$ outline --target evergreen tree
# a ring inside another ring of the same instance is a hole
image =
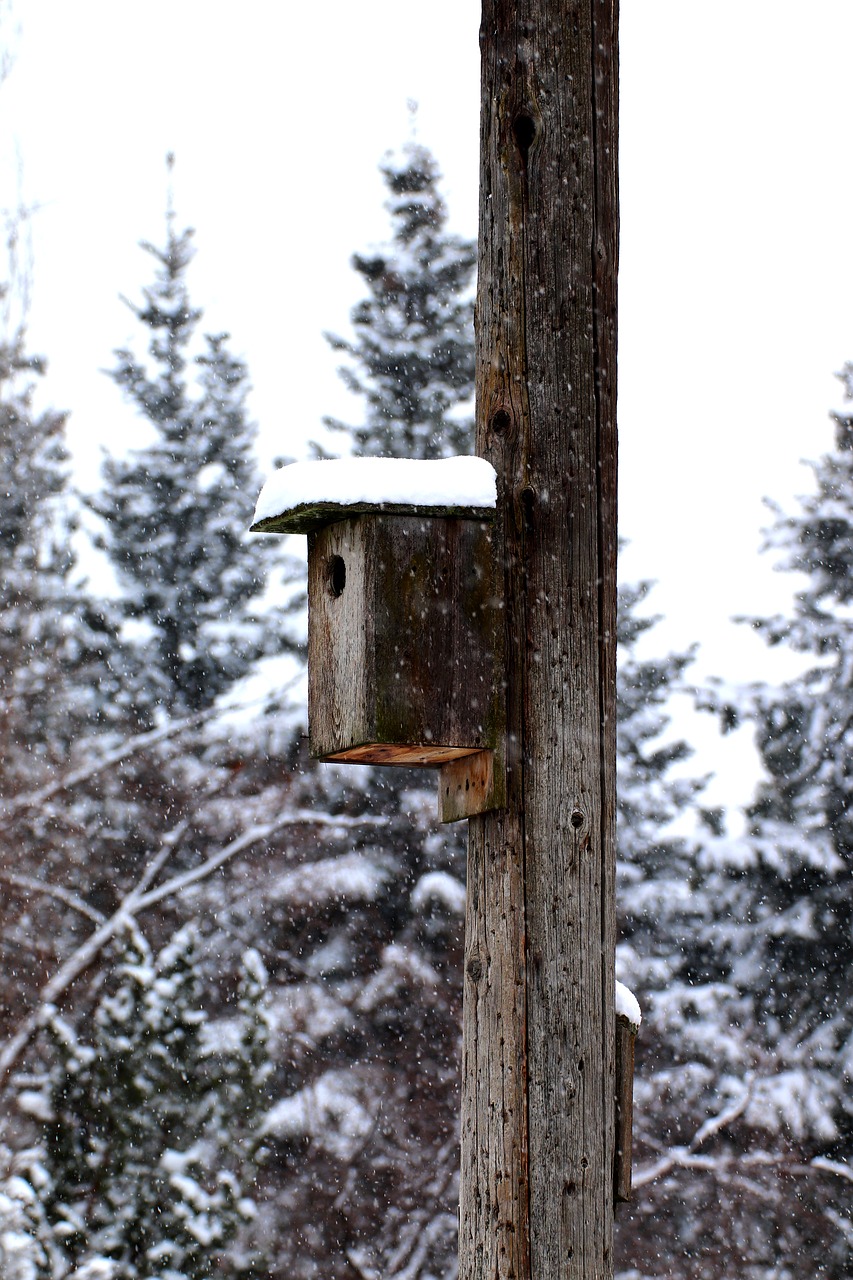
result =
[[[135,690],[141,717],[149,720],[156,706],[175,716],[204,709],[247,670],[257,657],[281,646],[272,626],[250,616],[249,609],[262,593],[273,547],[246,539],[252,497],[261,487],[252,451],[255,431],[246,414],[247,372],[244,363],[229,353],[226,334],[204,335],[202,351],[195,352],[194,341],[202,313],[190,303],[186,275],[192,256],[192,231],[176,232],[172,209],[168,211],[165,247],[142,244],[158,265],[153,285],[143,290],[143,303],[131,309],[150,334],[148,366],[128,350],[119,350],[112,378],[156,433],[153,443],[107,461],[104,469],[105,489],[91,504],[105,522],[103,541],[124,590],[124,613],[149,633],[138,643],[141,688]]]
[[[756,687],[744,710],[754,724],[765,776],[750,811],[752,873],[761,880],[760,899],[752,900],[751,875],[746,877],[754,947],[749,967],[741,972],[783,1034],[820,1046],[819,1062],[831,1062],[853,1034],[853,1015],[844,996],[844,979],[853,960],[853,902],[849,890],[853,856],[853,480],[853,411],[835,414],[836,448],[814,465],[815,492],[801,500],[800,511],[789,516],[776,506],[766,546],[779,555],[779,568],[806,576],[788,615],[751,620],[770,645],[782,644],[814,660],[808,670],[778,689]],[[853,396],[853,364],[842,373],[848,397]],[[853,1139],[853,1129],[846,1118],[843,1125]]]
[[[21,1004],[44,977],[45,969],[58,955],[69,928],[78,922],[58,898],[31,891],[27,879],[49,886],[60,868],[63,875],[78,861],[80,815],[62,804],[21,805],[22,796],[56,784],[86,749],[85,744],[111,723],[121,667],[116,631],[107,606],[93,600],[80,578],[71,547],[72,527],[64,414],[36,407],[38,384],[45,371],[44,361],[27,353],[24,333],[20,330],[0,341],[0,462],[5,478],[0,490],[0,793],[0,818],[4,826],[3,851],[0,856],[3,908],[0,932],[0,968],[7,979],[0,984],[0,1034],[8,1031],[20,1014]]]
[[[27,354],[22,330],[0,344],[0,460],[5,478],[0,494],[0,702],[3,728],[3,785],[7,795],[12,787],[12,775],[20,767],[29,784],[35,768],[65,755],[72,738],[91,722],[96,709],[88,690],[96,679],[109,695],[118,682],[110,670],[115,635],[102,610],[91,601],[75,576],[75,561],[70,544],[73,522],[69,513],[68,457],[64,438],[66,414],[34,408],[36,382],[45,372],[45,361]]]
[[[697,1152],[690,1149],[698,1134],[713,1139],[715,1118],[741,1096],[750,1065],[748,1039],[740,1027],[745,1012],[713,940],[717,930],[728,923],[727,904],[716,899],[718,886],[707,865],[708,827],[719,829],[722,815],[699,808],[703,780],[688,776],[683,767],[692,754],[687,743],[671,736],[669,701],[685,688],[684,677],[693,653],[646,659],[638,655],[640,642],[658,620],[641,612],[650,584],[620,585],[618,603],[617,732],[617,974],[639,997],[644,1019],[637,1038],[634,1092],[634,1166],[640,1182],[629,1205],[621,1206],[616,1220],[615,1253],[617,1280],[648,1280],[676,1275],[682,1280],[720,1280],[739,1271],[738,1205],[743,1199],[732,1187],[719,1152],[726,1139],[709,1151],[704,1138]],[[669,1165],[667,1155],[673,1151],[683,1153]]]
[[[92,1043],[87,1045],[57,1012],[49,1022],[48,1078],[38,1108],[29,1097],[28,1108],[43,1117],[41,1160],[31,1160],[31,1184],[41,1205],[48,1232],[41,1242],[46,1257],[63,1258],[63,1274],[97,1273],[97,1262],[112,1280],[200,1280],[204,1277],[245,1274],[245,1269],[228,1256],[227,1247],[254,1210],[247,1196],[252,1177],[253,1124],[264,1093],[265,1063],[264,974],[256,958],[247,956],[237,1035],[219,1033],[201,1005],[196,931],[186,926],[154,959],[141,934],[128,933],[109,989],[100,996],[92,1020]],[[45,1278],[56,1274],[56,1262],[38,1269]]]
[[[353,361],[339,371],[349,389],[365,398],[366,418],[364,425],[351,428],[331,418],[326,425],[349,432],[357,454],[427,459],[471,451],[472,417],[458,414],[474,395],[473,301],[468,290],[476,267],[476,244],[446,231],[446,209],[438,192],[439,173],[433,156],[423,147],[410,142],[399,155],[389,155],[380,167],[389,195],[386,205],[393,224],[392,242],[372,254],[353,256],[352,265],[364,281],[369,294],[350,313],[356,339],[352,342],[332,335],[328,339],[334,350],[345,352]]]
[[[46,686],[56,673],[58,654],[50,638],[63,597],[67,563],[56,541],[58,502],[67,484],[64,438],[65,415],[52,412],[36,413],[33,408],[33,379],[43,373],[43,363],[25,353],[22,333],[0,347],[0,445],[5,482],[0,493],[0,557],[2,561],[0,649],[4,755],[4,785],[10,789],[16,760],[28,772],[25,748],[42,753],[47,749],[45,722],[50,702]]]
[[[727,727],[745,720],[753,725],[764,774],[747,814],[748,836],[721,851],[714,892],[727,920],[712,942],[726,960],[743,1004],[756,1072],[747,1117],[754,1141],[763,1141],[773,1154],[780,1230],[779,1256],[790,1267],[803,1253],[821,1257],[821,1275],[839,1279],[853,1268],[850,1180],[853,1157],[853,1105],[849,1085],[853,1067],[853,1013],[845,992],[853,957],[853,816],[853,753],[853,412],[835,414],[835,448],[814,465],[815,488],[791,515],[771,503],[775,518],[766,545],[779,556],[779,568],[800,575],[790,613],[749,621],[771,646],[782,645],[805,657],[803,672],[776,688],[763,684],[732,698],[719,693],[715,701]],[[853,394],[853,365],[847,365],[841,374],[848,400]],[[798,1185],[788,1192],[780,1175],[797,1168]]]

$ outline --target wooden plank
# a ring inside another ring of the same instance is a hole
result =
[[[328,526],[308,536],[308,563],[309,632],[308,641],[308,693],[309,739],[312,754],[321,757],[376,738],[373,709],[373,698],[376,613],[374,607],[376,562],[373,553],[373,524],[355,519]],[[338,591],[333,572],[337,560],[344,566],[345,587]]]
[[[614,1195],[617,1203],[630,1202],[632,1191],[633,1092],[636,1029],[624,1015],[616,1014],[615,1117]]]
[[[363,514],[407,515],[422,518],[452,517],[456,519],[468,519],[480,521],[491,521],[494,517],[494,507],[463,507],[448,504],[424,506],[415,504],[357,502],[344,504],[332,502],[306,502],[287,509],[276,515],[259,520],[250,527],[251,532],[284,534],[308,534],[336,521],[351,519]]]
[[[358,745],[345,750],[323,756],[323,761],[368,764],[383,766],[414,767],[428,767],[437,768],[451,762],[485,754],[477,749],[461,747],[434,745],[414,746],[373,742]]]
[[[438,807],[439,821],[443,823],[454,822],[502,807],[505,802],[503,752],[481,751],[444,764],[439,773],[438,786]],[[501,768],[495,767],[497,758]]]

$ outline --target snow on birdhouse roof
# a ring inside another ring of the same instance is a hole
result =
[[[496,505],[496,474],[487,460],[467,455],[435,460],[420,460],[389,458],[351,458],[293,463],[276,471],[264,485],[259,497],[251,528],[253,532],[305,533],[337,519],[368,513],[444,515],[489,519]]]

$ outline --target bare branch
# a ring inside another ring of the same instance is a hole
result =
[[[172,721],[166,726],[124,740],[120,746],[95,757],[35,791],[8,799],[0,816],[0,829],[8,827],[13,819],[28,811],[41,808],[51,799],[95,777],[142,750],[175,737],[185,730],[195,727],[212,716],[213,712],[207,711],[179,721]]]
[[[300,825],[318,825],[341,829],[387,825],[386,817],[317,814],[310,811],[296,811],[267,824],[252,827],[196,868],[176,876],[152,889],[146,888],[173,851],[188,825],[187,819],[177,826],[151,860],[137,885],[127,894],[113,915],[104,921],[67,959],[41,990],[36,1007],[24,1020],[16,1034],[8,1040],[0,1053],[0,1089],[5,1087],[10,1073],[39,1029],[45,1025],[57,1002],[96,959],[103,949],[123,928],[134,927],[134,918],[143,911],[205,879],[235,856],[256,843],[268,839],[285,827]]]
[[[143,750],[178,737],[185,732],[227,715],[235,710],[237,704],[226,706],[217,705],[178,720],[170,720],[168,724],[123,740],[120,746],[96,755],[81,765],[35,791],[7,799],[5,803],[0,795],[0,831],[8,826],[12,820],[26,812],[43,807],[49,800],[97,776]],[[239,704],[241,710],[264,703],[266,698],[255,698]],[[296,682],[295,678],[282,686],[279,692],[282,697]]]
[[[853,1168],[846,1164],[823,1157],[815,1157],[810,1162],[809,1167],[833,1174],[853,1183]]]
[[[103,913],[92,907],[76,894],[62,887],[40,881],[34,878],[19,874],[0,871],[0,882],[16,886],[36,893],[55,898],[96,923],[104,922],[105,917]]]
[[[809,1177],[817,1171],[828,1173],[853,1183],[853,1167],[842,1162],[819,1156],[806,1163],[793,1162],[789,1153],[763,1151],[738,1154],[730,1153],[714,1157],[698,1154],[698,1148],[731,1124],[743,1114],[751,1097],[753,1080],[750,1076],[742,1096],[728,1108],[702,1125],[688,1145],[675,1147],[659,1160],[636,1171],[633,1178],[633,1187],[638,1190],[677,1168],[710,1172],[719,1179],[741,1185],[760,1198],[768,1198],[767,1190],[747,1177],[745,1171],[749,1169],[783,1167],[789,1176]],[[775,1202],[775,1192],[769,1198]]]
[[[163,899],[177,894],[196,883],[207,878],[222,865],[251,845],[288,826],[316,825],[340,829],[388,825],[388,818],[380,816],[361,816],[318,814],[309,810],[299,810],[265,825],[252,827],[198,867],[181,874],[144,894],[136,900],[135,911],[145,910]]]
[[[747,1077],[742,1095],[715,1117],[709,1118],[697,1131],[689,1144],[671,1148],[667,1155],[653,1164],[637,1170],[633,1175],[632,1184],[635,1189],[647,1185],[676,1167],[691,1168],[703,1167],[712,1169],[718,1167],[720,1162],[711,1157],[697,1156],[698,1149],[744,1114],[752,1095],[753,1078],[751,1074]]]

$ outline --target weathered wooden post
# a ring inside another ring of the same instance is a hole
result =
[[[493,463],[499,480],[495,538],[504,573],[508,758],[506,809],[470,821],[464,1031],[460,1277],[464,1280],[597,1280],[611,1276],[614,1189],[614,916],[616,472],[617,0],[483,0],[480,245],[477,315],[477,452]]]

